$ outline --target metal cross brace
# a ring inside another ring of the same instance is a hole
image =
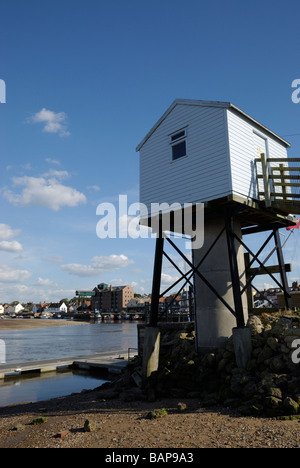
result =
[[[206,255],[201,259],[200,263],[196,266],[193,265],[190,261],[181,251],[174,243],[171,239],[167,238],[167,240],[186,262],[191,268],[193,272],[193,274],[197,274],[200,278],[209,288],[218,298],[231,312],[234,316],[236,315],[235,311],[232,308],[217,291],[204,276],[199,271],[199,267],[212,249],[221,235],[224,231],[225,227],[215,240],[212,245],[206,253]]]

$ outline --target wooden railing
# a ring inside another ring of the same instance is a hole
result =
[[[256,159],[256,166],[258,181],[263,179],[263,191],[259,189],[259,195],[260,199],[264,200],[267,207],[271,207],[272,203],[277,201],[284,202],[288,202],[297,201],[299,204],[300,193],[296,193],[291,189],[296,188],[300,188],[300,167],[293,167],[289,166],[289,163],[300,163],[300,158],[267,158],[264,153],[260,153],[260,157]],[[258,164],[262,165],[261,166],[260,174]]]

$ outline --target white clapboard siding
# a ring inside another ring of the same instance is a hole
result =
[[[136,149],[140,152],[140,202],[146,205],[149,213],[152,203],[182,203],[204,202],[218,199],[233,194],[246,198],[259,199],[259,191],[263,191],[263,186],[258,186],[257,171],[255,160],[258,156],[258,148],[270,158],[287,158],[287,148],[289,144],[271,131],[230,103],[184,100],[176,100],[150,131]],[[170,135],[184,128],[186,129],[187,156],[172,162],[172,149],[170,143]]]
[[[227,133],[226,126],[225,109],[212,107],[202,107],[190,105],[177,105],[163,121],[140,150],[140,201],[150,208],[150,204],[166,202],[170,204],[175,202],[186,203],[216,199],[231,193],[230,169],[228,157]],[[172,162],[171,155],[170,134],[184,127],[187,129],[187,156]]]
[[[249,121],[247,118],[240,115],[234,110],[228,109],[227,112],[230,158],[231,164],[232,184],[233,192],[244,197],[248,197],[258,199],[258,189],[263,192],[263,181],[257,182],[255,160],[259,155],[258,152],[259,148],[269,158],[287,158],[287,151],[285,146],[277,140],[270,134],[262,128]],[[274,167],[274,162],[269,165]]]

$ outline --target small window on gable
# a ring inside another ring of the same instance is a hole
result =
[[[185,137],[185,130],[181,131],[171,136],[171,141],[173,142],[184,137]]]
[[[170,137],[170,141],[172,152],[172,161],[174,161],[183,157],[187,155],[186,144],[186,129],[183,129],[171,134]]]

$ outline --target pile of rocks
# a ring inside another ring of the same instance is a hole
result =
[[[297,352],[291,347],[295,340],[300,339],[300,326],[298,318],[281,316],[277,318],[263,313],[260,317],[252,316],[249,320],[248,325],[251,329],[252,339],[252,357],[246,369],[237,368],[233,344],[230,339],[225,348],[219,349],[212,353],[200,355],[195,352],[195,332],[191,329],[180,331],[162,331],[159,369],[149,378],[141,382],[142,394],[151,400],[168,396],[199,398],[204,406],[220,405],[237,408],[244,415],[291,416],[295,417],[300,416],[300,365],[292,361],[292,354]],[[140,372],[140,363],[138,359],[130,366],[131,376]]]

